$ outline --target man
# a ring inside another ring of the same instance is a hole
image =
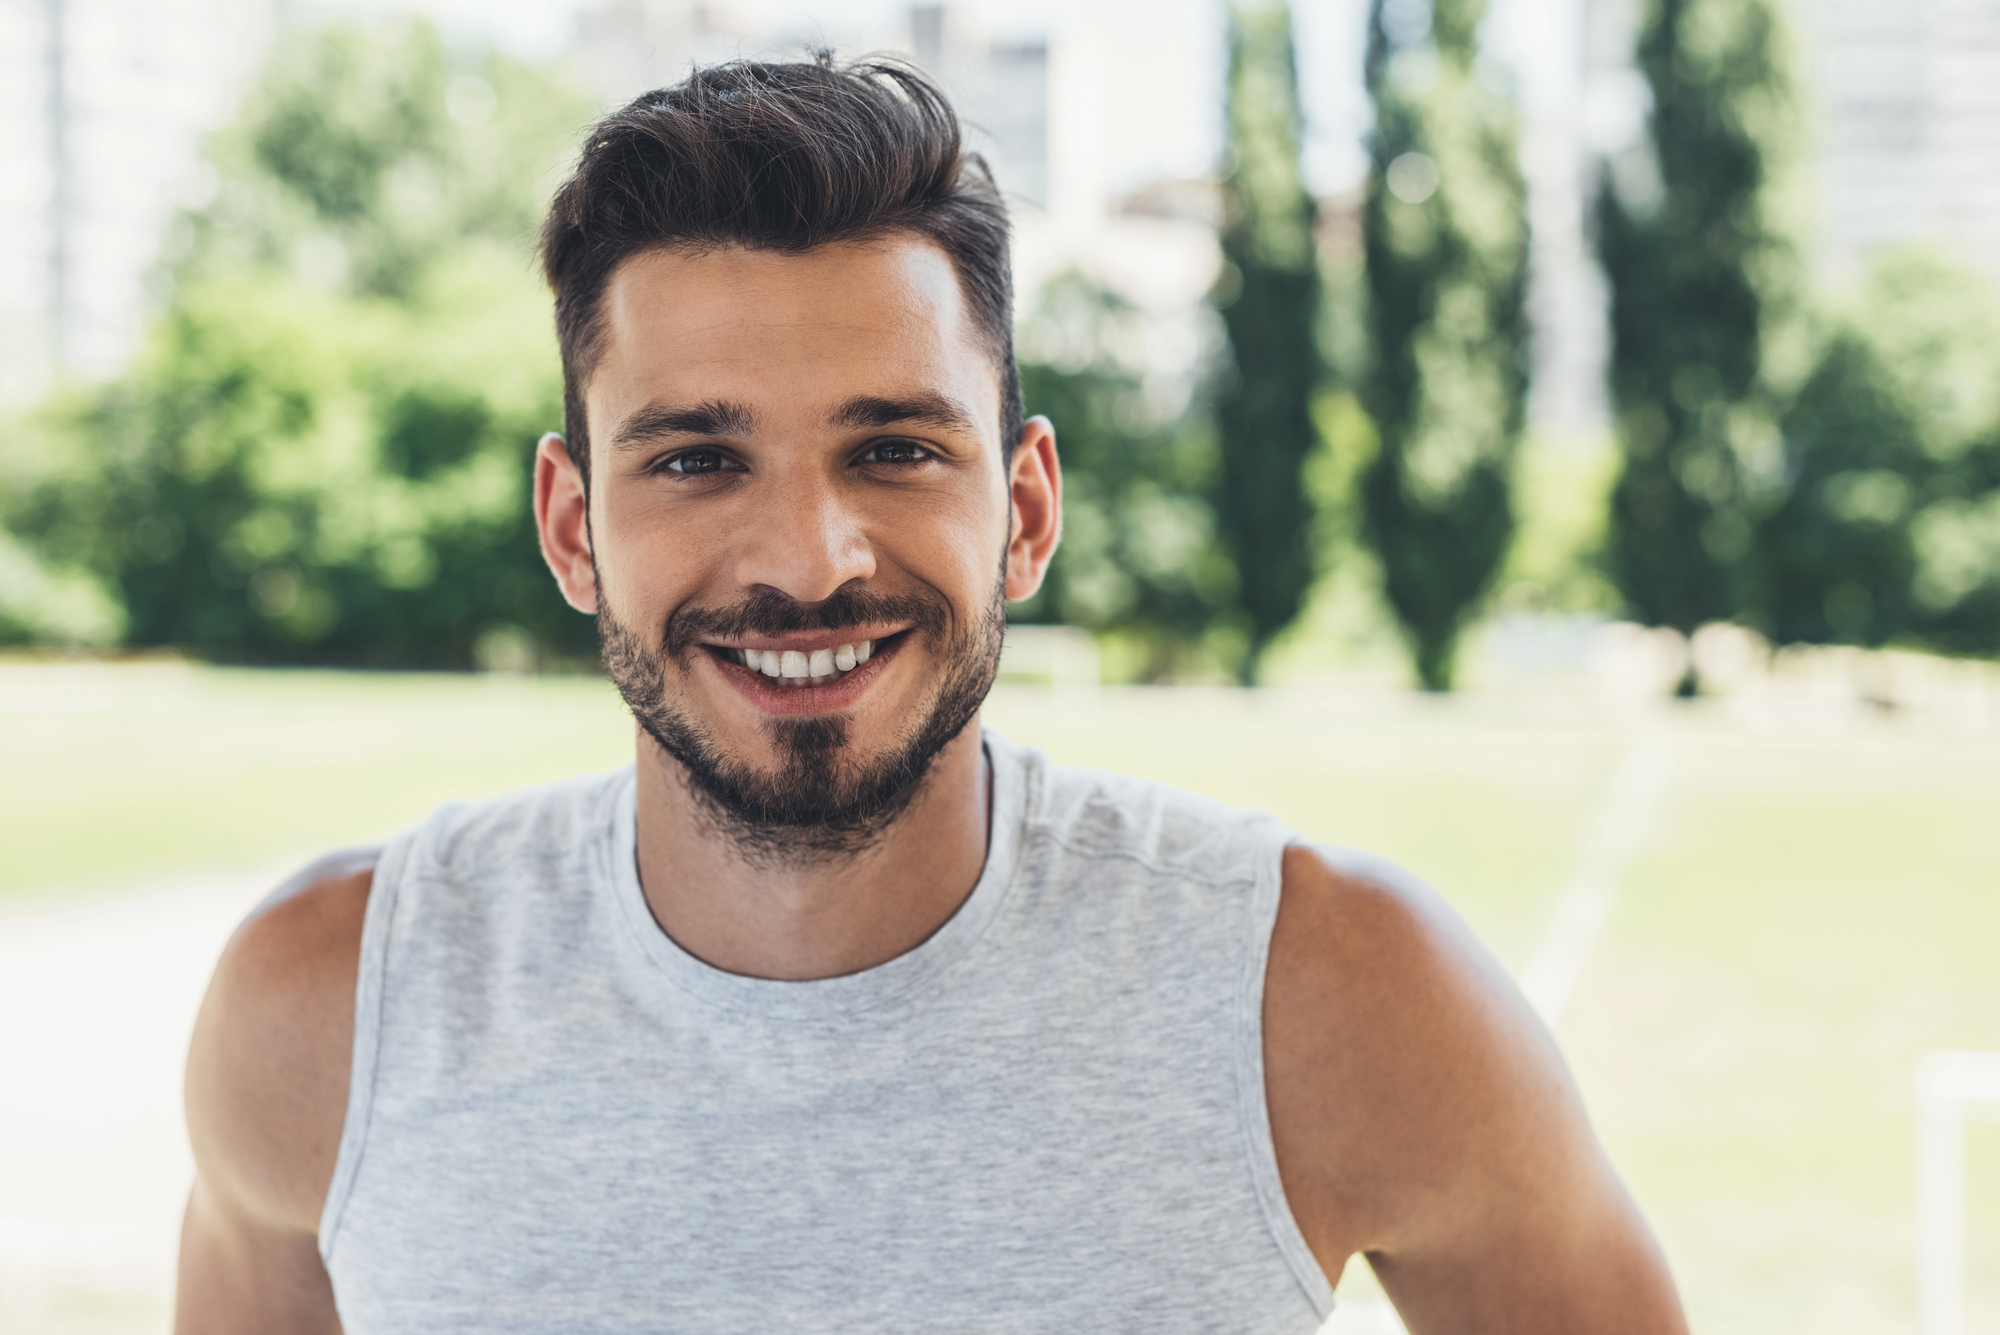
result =
[[[566,376],[568,437],[542,440],[534,496],[545,556],[567,600],[599,620],[606,666],[638,722],[636,766],[442,811],[382,849],[317,869],[249,920],[224,953],[192,1043],[187,1112],[199,1171],[184,1230],[177,1328],[209,1332],[1313,1331],[1344,1264],[1365,1252],[1413,1331],[1673,1332],[1685,1329],[1656,1248],[1595,1145],[1559,1056],[1506,979],[1429,891],[1364,855],[1307,847],[1279,824],[1140,781],[1071,770],[978,729],[1009,600],[1033,594],[1058,541],[1061,481],[1051,424],[1020,418],[1004,210],[938,92],[902,66],[819,62],[715,67],[629,105],[596,128],[542,235]]]

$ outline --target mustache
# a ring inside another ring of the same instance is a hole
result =
[[[885,623],[905,623],[934,639],[948,630],[951,609],[941,595],[930,592],[885,595],[862,588],[842,588],[819,602],[803,602],[776,591],[755,596],[731,608],[680,607],[668,617],[663,636],[663,650],[676,659],[703,641],[736,639],[751,635],[776,635],[811,631],[832,632]]]

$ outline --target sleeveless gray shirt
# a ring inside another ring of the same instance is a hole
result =
[[[1234,1332],[1306,1335],[1331,1311],[1332,1293],[1285,1205],[1265,1109],[1260,1014],[1265,962],[1278,902],[1284,826],[1152,783],[1063,767],[987,733],[994,797],[988,860],[972,894],[942,928],[913,951],[860,974],[804,983],[718,972],[677,947],[650,916],[636,876],[631,769],[445,808],[382,851],[363,929],[349,1109],[318,1239],[347,1335],[831,1332]]]

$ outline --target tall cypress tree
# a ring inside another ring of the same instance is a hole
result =
[[[1221,469],[1216,493],[1217,529],[1238,570],[1237,603],[1247,622],[1248,644],[1239,672],[1243,683],[1253,684],[1271,639],[1298,615],[1315,574],[1310,535],[1314,513],[1304,480],[1305,464],[1318,439],[1310,405],[1326,371],[1317,339],[1321,291],[1314,237],[1315,205],[1303,185],[1299,162],[1301,120],[1289,10],[1282,2],[1239,6],[1233,13],[1227,114],[1232,167],[1224,182],[1221,245],[1231,276],[1217,300],[1234,367],[1216,402]]]
[[[1761,352],[1781,247],[1767,217],[1768,143],[1786,97],[1772,14],[1764,0],[1649,0],[1636,60],[1653,93],[1647,143],[1605,171],[1597,207],[1598,249],[1611,290],[1611,386],[1624,465],[1611,499],[1610,567],[1631,616],[1689,634],[1706,621],[1732,618],[1744,607],[1753,535],[1733,429],[1761,393]],[[1692,696],[1699,687],[1691,666],[1679,693]]]
[[[1382,443],[1362,480],[1363,532],[1381,561],[1385,593],[1409,640],[1417,674],[1425,690],[1449,690],[1460,632],[1499,569],[1515,529],[1509,478],[1524,422],[1527,371],[1524,305],[1528,235],[1514,109],[1474,68],[1481,0],[1374,0],[1365,72],[1377,113],[1363,222],[1375,361],[1362,388]]]

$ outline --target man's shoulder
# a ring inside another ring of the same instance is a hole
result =
[[[631,764],[609,771],[578,774],[474,800],[455,801],[440,806],[408,834],[409,853],[419,864],[445,866],[471,874],[529,853],[575,851],[585,846],[591,836],[606,831],[624,810],[628,816],[632,784]]]
[[[1031,776],[1028,821],[1034,830],[1078,856],[1127,858],[1157,872],[1185,874],[1200,879],[1239,879],[1251,872],[1253,848],[1277,848],[1293,836],[1269,813],[1238,808],[1164,782],[1106,769],[1087,769],[1056,762],[1037,750],[1019,748]]]
[[[1412,1217],[1411,1201],[1443,1181],[1491,1188],[1516,1166],[1562,1161],[1593,1142],[1554,1044],[1504,970],[1435,891],[1393,863],[1354,852],[1299,844],[1288,849],[1265,986],[1264,1035],[1270,1110],[1286,1186],[1316,1252],[1335,1256],[1397,1243]],[[1359,1229],[1355,1236],[1311,1236],[1316,1229]]]
[[[201,1009],[189,1051],[186,1102],[190,1137],[203,1185],[249,1217],[304,1231],[314,1227],[337,1154],[346,1108],[361,940],[375,870],[365,867],[317,877],[251,916],[225,946]]]

